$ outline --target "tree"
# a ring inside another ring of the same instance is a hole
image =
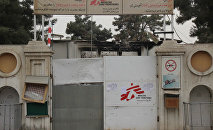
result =
[[[194,37],[196,36],[198,37],[198,41],[196,42],[202,43],[209,42],[213,42],[213,16],[212,18],[213,10],[213,1],[211,0],[176,0],[175,2],[175,6],[180,12],[180,16],[176,19],[177,23],[182,24],[187,21],[192,19],[192,21],[195,25],[191,28],[190,32],[190,36]]]
[[[29,40],[31,40],[33,36],[33,11],[32,7],[33,5],[33,1],[31,0],[21,0],[23,1],[15,0],[1,0],[0,3],[0,44],[27,44]],[[37,15],[37,21],[38,25],[41,25],[41,15]],[[41,36],[41,31],[37,31],[38,37],[39,40]],[[46,18],[50,18],[53,16],[49,15],[45,15]],[[48,21],[46,19],[45,24],[46,25],[48,25]],[[53,20],[51,20],[55,23],[57,20],[55,19]]]
[[[32,5],[32,1],[28,1],[22,0],[24,1],[20,2],[17,0],[1,0],[0,5],[0,44],[26,44],[30,39],[30,32],[32,29],[32,20],[33,16],[32,14],[33,12],[31,8],[29,7]]]
[[[109,30],[105,28],[103,29],[102,30],[102,25],[97,25],[96,22],[89,20],[90,18],[90,16],[75,15],[75,20],[74,22],[70,21],[71,22],[67,23],[66,33],[69,34],[71,34],[73,40],[77,40],[81,39],[86,40],[90,40],[91,38],[91,23],[92,25],[92,39],[95,41],[105,41],[111,38],[112,38],[112,34],[110,28]]]
[[[156,15],[122,15],[118,17],[113,18],[116,20],[112,22],[114,26],[117,26],[117,29],[114,30],[120,32],[116,35],[114,37],[116,41],[150,41],[150,32],[153,31],[157,30],[161,30],[161,29],[163,25],[162,16]],[[168,22],[167,23],[168,25]]]

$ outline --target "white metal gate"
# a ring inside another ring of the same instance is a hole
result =
[[[53,86],[53,130],[61,130],[59,129],[68,130],[103,130],[103,59],[74,59],[64,60],[54,60],[53,63],[54,85]]]
[[[157,130],[157,111],[156,88],[156,57],[140,56],[110,57],[110,56],[103,59],[80,59],[58,60],[53,61],[53,104],[53,126],[54,130],[57,130],[61,128],[68,130],[100,130],[104,129],[117,130]],[[97,84],[104,83],[104,87],[101,85],[97,86]]]
[[[157,112],[156,89],[156,57],[148,56],[126,56],[124,57],[105,57],[104,60],[105,71],[104,74],[104,116],[104,129],[115,130],[157,130]]]

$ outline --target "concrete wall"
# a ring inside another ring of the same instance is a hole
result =
[[[158,122],[158,126],[159,130],[180,130],[184,128],[184,107],[183,102],[190,102],[190,94],[193,89],[198,86],[205,86],[210,91],[211,99],[210,101],[213,101],[212,97],[213,93],[213,68],[212,64],[207,71],[201,72],[197,71],[192,67],[191,62],[191,58],[193,54],[199,51],[203,51],[208,53],[211,57],[212,60],[211,65],[213,62],[213,44],[193,44],[188,45],[178,44],[173,41],[166,41],[160,46],[155,49],[157,57],[157,98]],[[18,92],[19,96],[19,102],[23,103],[22,124],[23,129],[30,130],[28,129],[39,130],[51,130],[51,124],[50,120],[52,116],[51,99],[52,86],[51,81],[49,85],[49,90],[47,100],[49,102],[48,111],[49,116],[36,118],[26,116],[26,101],[22,100],[23,89],[24,89],[26,75],[43,76],[50,76],[51,72],[51,57],[52,53],[50,49],[42,42],[31,42],[25,46],[0,46],[0,54],[5,53],[10,53],[14,55],[17,59],[17,66],[13,72],[7,74],[0,72],[0,88],[5,86],[9,86],[13,88]],[[163,75],[165,70],[161,68],[166,66],[163,59],[166,57],[171,58],[177,57],[181,60],[177,65],[180,69],[180,79],[178,79],[180,88],[170,89],[165,89],[163,86]],[[60,56],[55,58],[60,58],[65,56],[71,58],[76,58],[80,56],[80,51],[76,45],[72,43],[68,43],[68,48],[73,51],[68,52],[62,51],[66,48],[61,48],[56,52],[64,52]],[[179,97],[179,102],[178,108],[165,108],[165,94],[178,95]],[[32,66],[33,63],[39,63],[41,69]],[[83,66],[78,68],[84,72]],[[190,129],[189,123],[185,128]],[[127,67],[125,71],[130,71]],[[130,64],[132,62],[127,62]]]
[[[28,45],[17,46],[15,45],[1,45],[0,48],[0,54],[10,53],[14,55],[16,57],[17,63],[15,70],[12,72],[7,74],[0,71],[0,88],[7,86],[14,88],[18,93],[19,95],[19,103],[22,103],[22,130],[31,130],[29,129],[38,130],[50,130],[51,128],[50,118],[51,116],[51,99],[50,101],[51,93],[51,83],[50,81],[48,85],[49,87],[49,91],[47,95],[48,95],[46,99],[47,99],[49,105],[48,108],[48,116],[46,117],[38,117],[40,118],[25,116],[27,115],[26,106],[26,101],[22,99],[22,97],[24,90],[25,84],[25,80],[27,75],[36,76],[45,76],[49,77],[51,73],[50,67],[51,65],[51,58],[52,52],[46,44],[47,43],[41,42],[36,42],[30,41]],[[39,66],[39,68],[34,66],[34,64]],[[15,128],[18,129],[20,128]]]
[[[199,85],[203,85],[208,87],[212,96],[213,92],[212,94],[213,87],[213,76],[212,69],[213,71],[212,65],[209,70],[205,72],[200,72],[194,71],[194,70],[191,66],[191,57],[195,52],[200,51],[204,51],[208,52],[213,58],[213,44],[198,44],[182,45],[178,44],[173,41],[165,41],[161,46],[156,48],[157,61],[158,67],[158,86],[159,84],[158,91],[158,111],[159,121],[158,125],[160,130],[179,130],[184,128],[184,119],[183,102],[190,102],[190,93],[192,89]],[[162,77],[163,75],[162,68],[164,65],[162,62],[162,58],[166,56],[172,58],[175,56],[180,58],[180,62],[179,67],[181,68],[180,75],[180,88],[178,89],[164,89],[162,85],[163,83]],[[164,94],[170,94],[179,95],[179,107],[177,108],[166,108],[165,105]],[[188,129],[190,129],[190,126],[187,126]]]
[[[54,59],[61,59],[68,58],[68,42],[62,42],[60,43],[53,43],[52,46],[53,44],[53,48],[54,54],[53,55]]]
[[[0,88],[6,86],[12,87],[13,88],[18,92],[19,96],[19,102],[22,103],[23,103],[23,100],[21,98],[23,90],[24,83],[23,81],[25,80],[25,76],[22,75],[25,75],[25,69],[22,68],[25,68],[25,61],[23,49],[23,46],[10,46],[2,45],[4,46],[0,46],[0,54],[7,53],[11,53],[17,55],[18,58],[17,63],[17,70],[14,74],[13,71],[11,74],[7,75],[1,72],[0,75]],[[0,64],[2,64],[1,62]]]
[[[45,42],[39,42],[30,41],[24,48],[25,57],[26,61],[26,67],[25,69],[26,75],[35,76],[45,76],[50,77],[51,73],[51,60],[52,52],[46,44]],[[52,102],[51,100],[52,94],[51,96],[52,90],[52,85],[51,78],[48,85],[48,91],[46,101],[47,99],[48,105],[48,116],[44,117],[36,117],[25,116],[25,121],[22,129],[26,129],[26,130],[30,129],[39,130],[50,130],[51,128],[51,123],[50,119],[52,116],[52,110],[51,106]],[[35,66],[33,64],[37,65],[37,67],[33,67]],[[24,112],[26,116],[26,109]],[[26,105],[26,104],[27,103],[23,104]],[[27,107],[25,106],[24,106],[25,108]]]

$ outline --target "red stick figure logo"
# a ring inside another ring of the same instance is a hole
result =
[[[125,100],[125,98],[127,102],[128,101],[134,98],[136,96],[134,94],[130,95],[129,96],[130,92],[134,91],[136,94],[140,94],[144,93],[144,91],[140,91],[141,89],[139,85],[133,86],[133,84],[132,82],[131,85],[133,87],[131,87],[125,90],[127,91],[126,94],[122,94],[121,97],[121,101]]]
[[[107,0],[94,0],[92,1],[91,1],[90,5],[98,5],[102,2],[105,2]]]
[[[173,60],[168,60],[165,65],[166,70],[170,72],[174,71],[177,67],[177,65],[175,61]]]

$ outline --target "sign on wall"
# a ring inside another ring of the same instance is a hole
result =
[[[34,13],[37,14],[88,14],[86,15],[95,14],[105,14],[114,15],[119,14],[117,15],[126,14],[173,14],[174,2],[173,0],[34,0]]]
[[[131,81],[123,82],[106,82],[106,95],[108,100],[106,101],[106,105],[113,106],[150,106],[154,106],[155,102],[155,83],[153,83],[153,80],[140,80],[142,81],[137,81],[129,82]]]
[[[180,61],[180,57],[178,56],[165,56],[163,57],[162,58],[162,87],[165,89],[179,89],[180,87],[180,68],[181,66]]]

